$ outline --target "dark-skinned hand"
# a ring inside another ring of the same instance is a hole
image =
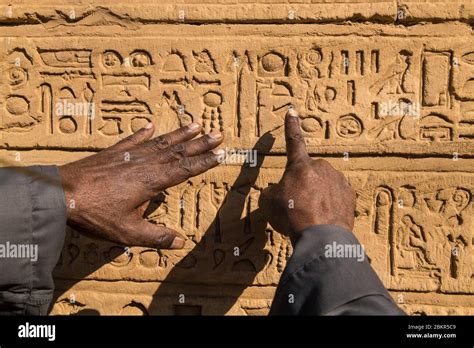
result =
[[[259,204],[265,216],[273,228],[279,232],[292,238],[298,238],[298,233],[311,226],[326,224],[336,225],[350,231],[353,229],[356,197],[355,193],[342,173],[333,168],[327,161],[320,159],[314,160],[307,154],[298,116],[294,109],[290,109],[285,118],[285,132],[287,156],[287,164],[283,176],[278,184],[272,185],[263,191]]]
[[[185,238],[174,230],[153,224],[142,218],[150,201],[165,189],[183,182],[216,166],[225,158],[224,150],[214,149],[223,142],[223,134],[216,132],[194,139],[201,131],[201,126],[196,123],[152,139],[154,131],[153,124],[149,125],[113,146],[102,151],[97,154],[63,166],[59,168],[68,207],[68,224],[90,234],[126,245],[179,249],[184,246]]]

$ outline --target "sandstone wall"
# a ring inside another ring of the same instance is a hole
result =
[[[261,190],[280,179],[285,163],[282,121],[290,103],[303,115],[302,125],[310,154],[324,157],[347,175],[358,196],[355,232],[364,245],[375,269],[400,306],[411,314],[474,314],[473,256],[474,130],[474,54],[471,24],[474,4],[469,1],[244,1],[111,1],[26,1],[6,2],[0,0],[0,156],[2,165],[61,164],[87,156],[126,137],[151,120],[161,133],[196,120],[208,129],[224,130],[228,148],[253,148],[266,157],[257,169],[229,163],[166,192],[158,200],[148,219],[174,228],[190,237],[183,252],[132,247],[128,249],[69,231],[55,275],[58,296],[52,314],[266,314],[291,248],[290,242],[266,225],[256,207]],[[57,106],[69,103],[94,105],[94,119],[72,114],[58,115]],[[237,246],[241,255],[233,255]]]

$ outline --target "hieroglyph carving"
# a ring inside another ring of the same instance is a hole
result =
[[[299,44],[285,45],[271,37],[257,44],[242,39],[229,50],[217,40],[211,42],[205,38],[183,43],[172,43],[163,38],[159,47],[150,44],[149,39],[109,39],[106,46],[95,38],[87,38],[71,50],[70,43],[62,40],[36,39],[27,43],[10,38],[2,53],[6,58],[2,65],[2,73],[8,83],[1,91],[2,114],[0,128],[5,143],[21,147],[103,148],[132,133],[149,122],[154,122],[160,133],[196,121],[202,123],[205,131],[219,130],[226,132],[226,141],[233,146],[250,147],[266,132],[280,133],[284,114],[291,104],[302,114],[302,125],[310,151],[333,151],[337,146],[350,144],[354,151],[378,151],[381,146],[388,152],[420,152],[419,144],[432,144],[435,151],[441,153],[453,152],[458,142],[470,144],[474,136],[473,122],[474,98],[474,60],[466,39],[414,38],[410,39],[388,38],[389,44],[377,44],[372,40],[360,39],[355,46],[352,40],[341,38],[302,39]],[[278,139],[272,151],[283,150],[283,142]],[[58,105],[66,106],[58,113]]]

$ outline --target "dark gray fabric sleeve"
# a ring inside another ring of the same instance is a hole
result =
[[[0,169],[0,262],[1,266],[0,279],[0,315],[16,314],[21,315],[42,315],[47,314],[52,299],[54,287],[52,272],[58,260],[64,241],[67,216],[66,202],[60,179],[58,168],[54,166],[34,166],[19,168],[6,168]]]
[[[269,315],[403,315],[404,313],[394,302],[365,257],[356,252],[362,250],[361,245],[352,233],[333,225],[317,225],[304,230],[299,238],[294,244],[294,251],[283,273],[276,291]],[[346,253],[339,253],[344,249]]]

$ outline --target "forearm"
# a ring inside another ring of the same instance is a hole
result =
[[[309,314],[320,315],[343,314],[404,314],[393,301],[367,260],[362,247],[353,234],[339,227],[331,225],[317,225],[309,228],[300,233],[300,237],[295,242],[294,251],[280,280],[270,314]]]
[[[0,260],[2,271],[0,275],[0,314],[46,314],[53,295],[54,286],[52,272],[58,260],[64,242],[66,222],[66,207],[64,195],[57,168],[52,166],[36,166],[20,168],[4,168],[0,170]]]

